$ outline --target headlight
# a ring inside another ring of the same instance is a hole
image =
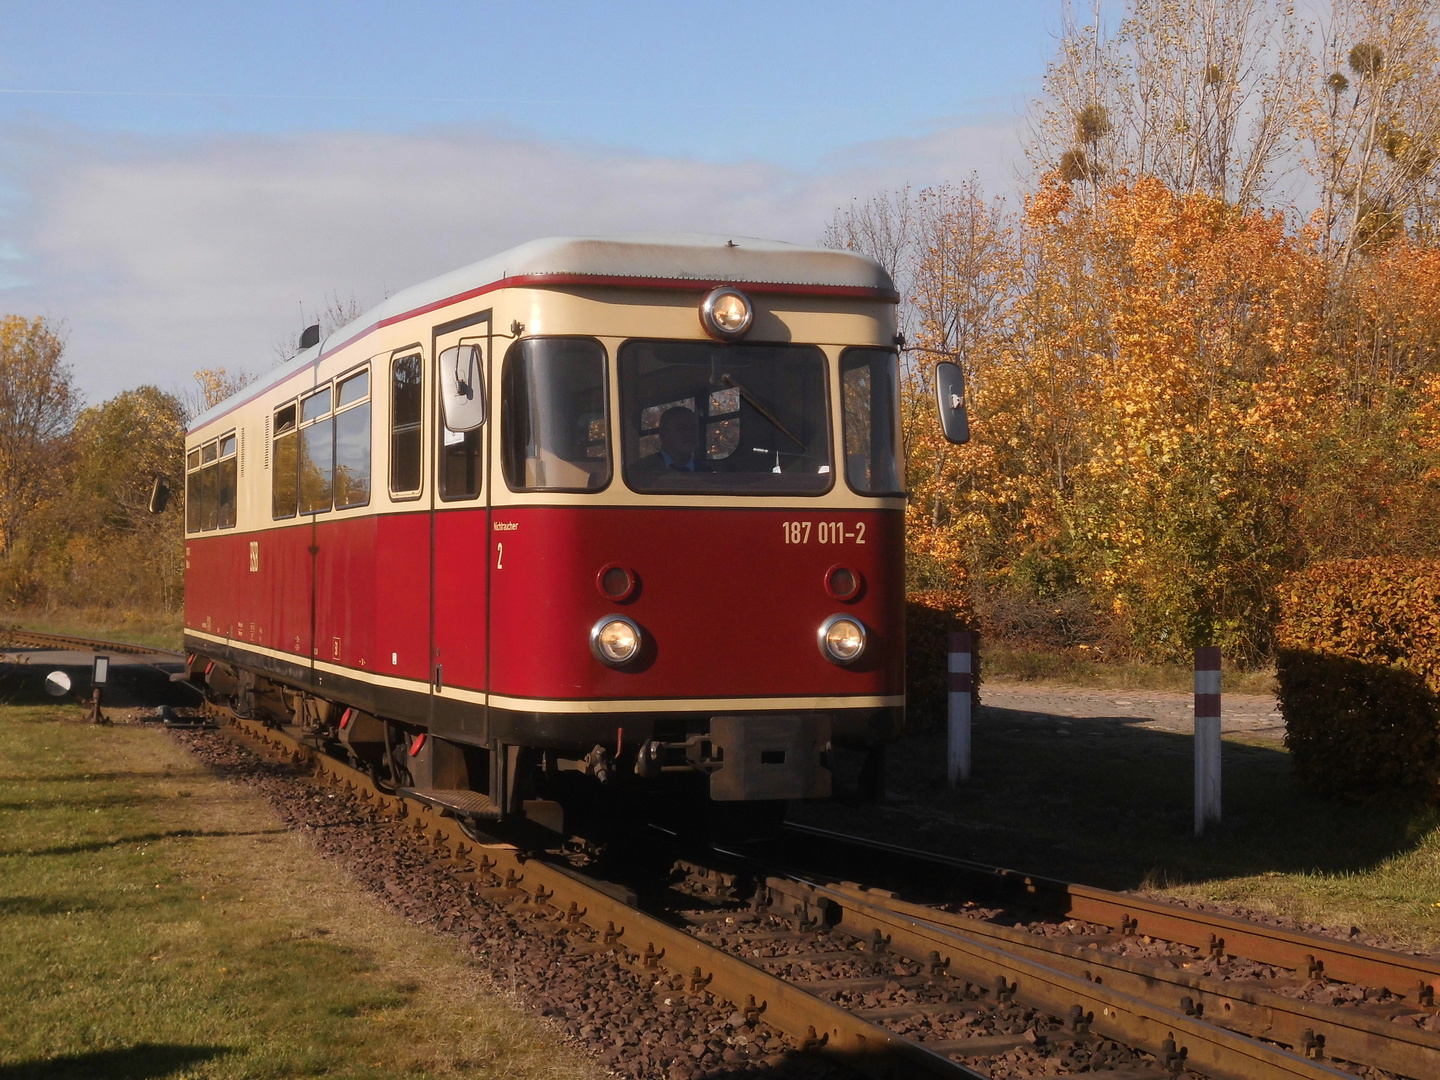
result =
[[[713,290],[705,296],[700,307],[700,314],[702,325],[708,334],[723,341],[737,341],[747,333],[753,322],[753,308],[747,297],[736,288],[722,287]]]
[[[617,667],[622,666],[634,658],[639,653],[642,637],[639,628],[631,620],[621,617],[606,617],[597,622],[590,632],[590,644],[593,655],[604,664]]]
[[[866,633],[862,623],[851,616],[836,615],[827,620],[820,628],[818,637],[821,651],[826,658],[838,664],[850,664],[863,654],[866,643]]]

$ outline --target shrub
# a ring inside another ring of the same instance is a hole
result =
[[[1278,634],[1277,673],[1288,744],[1301,782],[1317,794],[1355,798],[1381,794],[1440,801],[1440,561],[1393,557],[1327,562],[1288,577],[1281,588],[1282,616]]]
[[[906,600],[906,725],[908,732],[944,727],[948,714],[948,636],[951,631],[972,630],[972,709],[979,704],[980,665],[978,636],[972,601],[968,592],[934,590],[909,593]]]

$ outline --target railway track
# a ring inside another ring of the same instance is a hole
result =
[[[836,907],[830,918],[865,932],[890,932],[893,925],[924,926],[922,937],[936,950],[959,942],[994,947],[1117,990],[1168,999],[1186,1015],[1297,1049],[1314,1058],[1334,1058],[1413,1078],[1440,1076],[1440,1032],[1412,1025],[1411,1021],[1435,1021],[1435,991],[1440,988],[1440,959],[1378,949],[1359,944],[895,846],[805,826],[787,825],[791,855],[814,867],[837,871],[863,864],[879,880],[953,897],[986,896],[1047,914],[1052,920],[1080,922],[1080,932],[1051,937],[946,910],[944,904],[909,902],[886,890],[846,883],[833,872],[818,878],[802,873],[771,881],[772,887],[795,902]],[[1119,954],[1114,947],[1126,940],[1161,941],[1189,947],[1193,957],[1136,958]],[[1318,1004],[1300,995],[1318,983],[1339,983],[1351,989],[1343,1006]],[[1246,978],[1231,969],[1278,968],[1269,978]]]
[[[826,883],[791,874],[768,874],[749,909],[734,903],[732,871],[698,866],[690,873],[702,893],[710,882],[712,902],[690,910],[648,911],[635,906],[634,895],[555,861],[535,858],[509,845],[477,843],[456,820],[424,803],[378,790],[368,775],[320,753],[294,735],[221,710],[220,718],[251,745],[299,766],[387,816],[397,819],[448,860],[467,869],[542,927],[566,926],[578,947],[606,949],[683,994],[730,1002],[738,1012],[785,1034],[795,1048],[831,1057],[867,1076],[989,1077],[996,1058],[1027,1048],[1065,1074],[1065,1053],[1121,1058],[1130,1077],[1335,1078],[1351,1075],[1327,1062],[1320,1042],[1291,1049],[1238,1030],[1145,985],[1108,985],[1109,969],[1092,962],[1089,972],[1067,970],[1052,958],[978,939],[940,918],[944,913],[843,883]]]
[[[0,627],[0,649],[13,647],[118,653],[134,655],[153,655],[172,660],[184,660],[184,654],[171,651],[132,643],[44,633],[15,627]]]

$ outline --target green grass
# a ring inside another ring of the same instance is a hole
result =
[[[445,943],[391,915],[278,825],[266,806],[241,789],[215,780],[160,730],[85,725],[75,709],[0,707],[0,972],[0,1075],[6,1079],[110,1076],[216,1078],[504,1075],[517,1078],[596,1075],[597,1069],[556,1047],[554,1036],[498,994]]]
[[[973,778],[953,793],[945,786],[945,743],[943,735],[913,736],[892,747],[886,772],[892,801],[878,806],[799,807],[792,816],[830,827],[866,832],[894,842],[1109,888],[1161,890],[1177,896],[1233,901],[1261,910],[1344,928],[1353,925],[1425,948],[1440,948],[1440,811],[1371,804],[1321,802],[1296,788],[1286,752],[1277,744],[1225,739],[1222,764],[1224,823],[1199,840],[1193,836],[1193,740],[1188,736],[1145,729],[1115,721],[1040,719],[1008,710],[982,707],[973,726]]]
[[[0,614],[0,626],[13,625],[36,631],[73,636],[114,640],[177,651],[182,648],[183,614],[153,611],[106,609],[66,608],[49,610],[21,609]]]
[[[1153,664],[1136,661],[1104,659],[1083,649],[1044,650],[984,641],[981,654],[983,678],[998,681],[1030,682],[1116,690],[1158,690],[1194,692],[1194,666]],[[1225,691],[1230,693],[1273,694],[1277,690],[1272,669],[1245,670],[1225,666],[1223,675]]]

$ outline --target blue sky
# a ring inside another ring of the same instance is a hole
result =
[[[11,7],[0,40],[0,309],[67,320],[77,377],[93,401],[145,380],[178,387],[200,362],[173,343],[189,333],[212,338],[206,364],[263,369],[299,314],[334,292],[372,303],[385,293],[530,238],[551,233],[694,227],[813,242],[836,205],[890,185],[939,183],[978,170],[991,188],[1002,191],[1017,164],[1019,124],[1054,45],[1059,0],[988,3],[531,3],[525,4],[51,3]]]

